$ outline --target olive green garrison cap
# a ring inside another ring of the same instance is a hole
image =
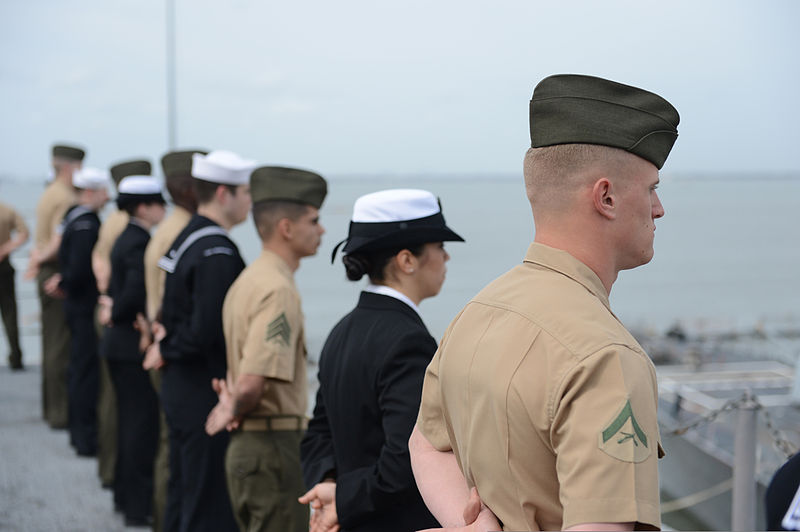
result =
[[[653,93],[634,87],[600,78],[581,75],[564,74],[546,77],[535,87],[530,104],[530,122],[531,146],[535,148],[563,144],[581,143],[608,146],[625,150],[651,162],[659,169],[663,166],[678,135],[677,128],[680,118],[678,112],[668,101]]]
[[[162,156],[161,163],[163,172],[166,179],[178,176],[191,176],[192,162],[192,158],[193,154],[198,153],[204,155],[209,154],[208,150],[198,149],[191,150],[173,151],[169,152]]]
[[[150,162],[146,160],[131,160],[129,161],[121,162],[114,165],[110,168],[111,177],[117,186],[123,178],[135,175],[150,175],[152,171],[152,166]]]
[[[265,200],[277,200],[298,202],[310,205],[316,208],[320,208],[327,194],[327,184],[324,178],[313,172],[294,168],[270,166],[256,168],[251,174],[250,181],[251,196],[253,203]]]
[[[77,147],[65,145],[54,145],[52,148],[52,156],[58,158],[76,161],[82,161],[85,156],[85,151],[82,149]]]

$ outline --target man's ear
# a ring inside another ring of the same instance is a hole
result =
[[[610,180],[604,177],[597,180],[594,184],[592,190],[592,196],[593,204],[597,212],[605,218],[611,220],[615,219],[617,214],[616,210],[618,201],[615,190]]]
[[[290,240],[293,234],[291,221],[287,218],[282,218],[277,222],[276,229],[281,236],[286,240]]]
[[[227,194],[229,194],[229,191],[225,185],[218,185],[215,190],[214,196],[218,203],[224,206],[227,202]]]

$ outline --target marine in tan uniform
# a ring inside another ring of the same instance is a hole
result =
[[[13,370],[23,370],[22,353],[19,340],[15,283],[15,271],[10,261],[10,254],[24,244],[29,239],[29,231],[25,222],[21,215],[10,206],[0,203],[0,310],[10,350],[8,357],[9,367]]]
[[[109,488],[113,487],[117,452],[117,404],[106,357],[99,357],[99,386],[97,414],[98,418],[98,473],[103,487]],[[92,267],[97,283],[101,301],[106,301],[106,308],[109,303],[106,297],[111,273],[111,263],[110,256],[113,245],[128,224],[129,216],[124,210],[115,208],[101,224],[97,242],[92,251]],[[123,178],[133,175],[151,175],[152,164],[146,160],[131,160],[117,163],[109,169],[116,188]],[[99,328],[102,336],[104,328]]]
[[[146,248],[144,258],[144,269],[146,292],[147,318],[150,324],[158,320],[164,289],[165,272],[157,266],[159,259],[166,254],[174,240],[187,224],[197,209],[197,202],[191,174],[192,156],[195,153],[207,154],[207,151],[199,150],[169,152],[162,157],[161,162],[167,188],[174,204],[172,211],[159,225],[153,234]],[[154,474],[153,529],[157,532],[174,529],[174,526],[165,526],[164,519],[167,497],[167,486],[169,474],[168,453],[168,430],[163,410],[160,409],[160,422],[159,443],[156,457]],[[156,392],[160,394],[161,386],[161,374],[159,368],[146,363],[144,368],[149,370],[150,378]]]
[[[444,526],[458,526],[468,487],[476,486],[481,498],[507,530],[608,529],[657,529],[660,525],[657,459],[662,456],[657,421],[657,382],[652,362],[610,309],[608,296],[619,271],[643,265],[653,257],[654,221],[665,213],[656,192],[660,170],[677,136],[678,113],[664,98],[636,88],[589,76],[563,75],[548,77],[535,88],[530,110],[532,147],[525,158],[525,181],[537,231],[523,263],[494,281],[474,297],[450,325],[426,373],[420,415],[410,445],[416,478],[428,505]],[[463,474],[461,480],[442,490],[442,470]]]
[[[57,230],[67,210],[76,203],[76,196],[72,184],[72,173],[81,167],[85,151],[74,146],[57,145],[52,148],[52,162],[54,170],[54,179],[47,187],[37,205],[36,212],[35,246],[31,253],[25,277],[29,279],[36,277],[41,311],[42,362],[42,399],[43,417],[52,428],[66,428],[68,424],[68,400],[66,374],[69,356],[70,333],[66,323],[62,300],[48,295],[44,288],[45,282],[59,272],[57,256],[61,238]]]
[[[228,488],[234,513],[241,530],[256,531],[307,531],[309,524],[309,508],[296,500],[304,491],[300,461],[300,444],[307,422],[307,404],[306,351],[301,303],[293,276],[302,258],[316,254],[324,230],[319,221],[319,210],[327,192],[326,180],[312,172],[280,167],[261,167],[250,175],[254,220],[263,244],[262,254],[240,274],[228,291],[223,308],[223,319],[228,361],[228,384],[218,380],[215,385],[220,393],[220,402],[209,415],[206,427],[210,435],[235,425],[226,456],[226,471]]]

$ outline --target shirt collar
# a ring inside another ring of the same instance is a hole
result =
[[[538,265],[558,272],[574,280],[582,285],[599,299],[609,311],[611,311],[608,294],[600,279],[594,271],[581,261],[565,251],[534,242],[530,245],[524,261]]]
[[[293,272],[284,259],[274,252],[268,249],[262,249],[261,255],[260,255],[258,260],[262,260],[275,267],[280,273],[294,282]]]
[[[420,311],[418,307],[408,296],[393,288],[383,285],[377,285],[370,283],[364,288],[364,291],[381,295],[392,297],[401,301],[408,305],[410,307],[421,317]]]
[[[144,226],[140,220],[135,217],[131,216],[129,218],[129,223],[136,226],[149,233],[149,229]]]

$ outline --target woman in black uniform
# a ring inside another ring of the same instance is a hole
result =
[[[448,256],[442,242],[464,240],[447,227],[437,199],[430,193],[422,190],[387,190],[363,196],[356,201],[343,258],[348,279],[356,281],[366,274],[370,282],[361,293],[357,306],[333,328],[322,350],[319,366],[319,387],[313,417],[300,447],[305,482],[310,491],[300,500],[317,509],[312,519],[312,529],[337,524],[345,531],[406,531],[438,526],[418,493],[411,469],[407,443],[418,413],[424,372],[437,347],[419,315],[417,307],[422,300],[437,295],[444,281]]]
[[[109,295],[112,299],[111,320],[106,329],[103,342],[103,353],[107,360],[117,400],[118,416],[118,448],[114,487],[115,501],[124,515],[126,526],[148,525],[151,521],[152,511],[154,462],[158,437],[158,400],[147,373],[142,367],[143,355],[140,344],[140,333],[134,326],[138,314],[145,314],[146,299],[144,277],[144,252],[150,237],[149,230],[165,216],[165,203],[158,180],[149,176],[129,176],[119,183],[117,203],[119,208],[128,212],[131,220],[113,245],[111,256],[112,271],[109,286]]]

